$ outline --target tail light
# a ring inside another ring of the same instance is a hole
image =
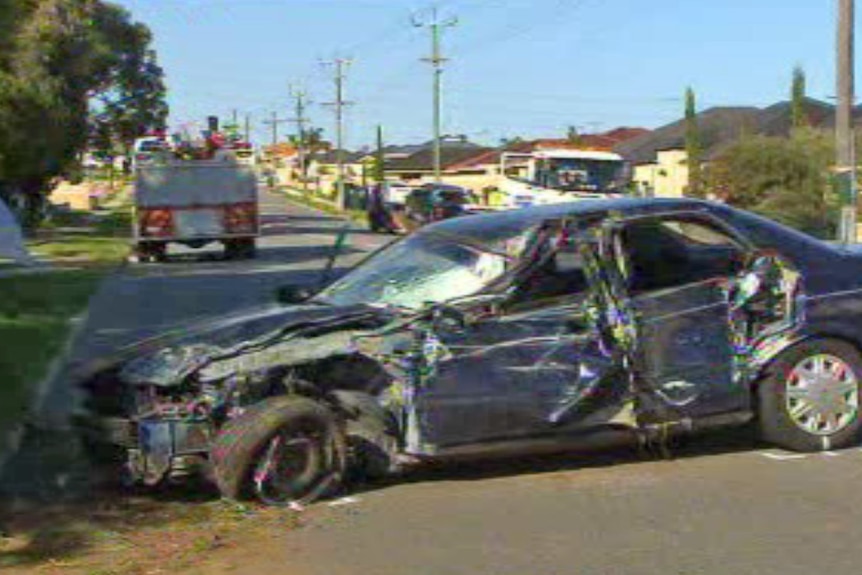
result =
[[[252,233],[256,231],[257,217],[256,203],[250,202],[248,203],[236,204],[225,207],[224,212],[224,222],[225,230],[229,233]]]
[[[139,217],[140,225],[141,236],[166,237],[172,235],[173,231],[173,214],[171,210],[167,209],[154,209],[150,210],[142,210]]]

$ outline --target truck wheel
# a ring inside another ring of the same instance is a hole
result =
[[[265,399],[224,426],[215,440],[211,453],[214,475],[219,489],[224,496],[233,499],[254,498],[267,505],[283,506],[310,502],[330,492],[340,483],[346,467],[346,451],[344,435],[334,414],[324,406],[307,398],[292,396]]]
[[[862,379],[862,359],[854,347],[844,342],[830,339],[814,339],[795,345],[777,357],[769,367],[758,387],[760,425],[763,438],[779,446],[796,451],[817,451],[846,447],[857,442],[862,422],[859,418],[860,386]]]
[[[152,247],[152,257],[154,261],[161,263],[167,262],[167,243],[155,243]]]
[[[243,257],[250,259],[254,259],[257,254],[257,247],[255,239],[242,240],[242,251]]]
[[[241,258],[241,249],[238,240],[224,240],[224,255],[225,259],[232,260]]]

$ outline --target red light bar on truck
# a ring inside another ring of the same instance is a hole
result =
[[[257,227],[257,205],[253,202],[245,202],[226,206],[224,209],[224,225],[227,232],[233,234],[248,233],[250,234],[255,232]]]
[[[140,230],[141,237],[170,237],[173,233],[174,226],[172,210],[159,208],[161,209],[142,209],[139,214]]]

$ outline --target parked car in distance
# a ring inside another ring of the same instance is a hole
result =
[[[821,451],[859,444],[862,362],[862,252],[830,245],[755,215],[718,204],[688,199],[620,199],[580,201],[444,220],[390,244],[314,295],[286,286],[282,293],[287,303],[218,318],[128,348],[79,375],[92,410],[91,435],[125,450],[130,479],[151,485],[182,477],[195,467],[211,471],[223,496],[280,505],[312,500],[330,491],[354,471],[371,478],[423,463],[577,450],[635,443],[660,446],[677,434],[755,421],[762,439],[789,450]]]
[[[462,187],[443,184],[426,184],[412,191],[406,198],[405,207],[406,216],[420,225],[425,225],[429,223],[459,216],[466,213],[466,207],[472,200],[470,192]]]
[[[403,182],[397,181],[388,181],[383,183],[384,201],[389,204],[400,205],[404,205],[407,197],[414,188],[414,187]]]

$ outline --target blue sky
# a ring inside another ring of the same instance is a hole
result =
[[[440,0],[437,5],[442,16],[458,16],[459,23],[444,32],[443,51],[451,59],[444,74],[444,132],[464,134],[477,141],[494,144],[503,136],[562,137],[568,125],[577,125],[582,132],[609,129],[620,125],[655,127],[680,117],[684,87],[693,85],[701,108],[717,105],[766,105],[787,97],[793,65],[800,64],[807,73],[809,96],[826,99],[834,94],[835,0]],[[308,116],[330,136],[333,132],[333,113],[320,104],[333,99],[332,72],[319,63],[337,56],[353,58],[346,85],[348,99],[355,102],[348,114],[347,145],[352,148],[373,143],[375,126],[383,123],[387,141],[408,142],[428,140],[431,133],[431,76],[429,66],[419,61],[431,51],[428,30],[411,26],[411,15],[427,13],[431,3],[407,0],[119,0],[138,19],[151,27],[169,86],[172,124],[203,119],[210,113],[228,118],[233,109],[250,114],[257,140],[270,138],[260,122],[276,110],[282,118],[290,115],[289,86],[305,88],[313,101]],[[282,133],[294,128],[284,123]]]

